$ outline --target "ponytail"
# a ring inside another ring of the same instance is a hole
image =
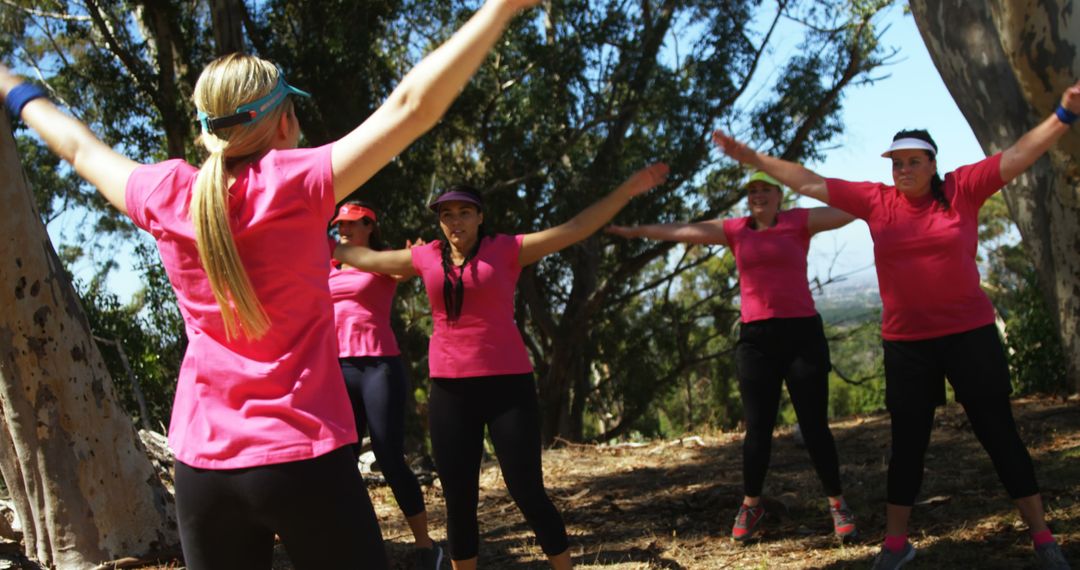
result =
[[[943,210],[947,210],[951,207],[948,198],[945,196],[943,188],[943,181],[936,171],[930,183],[931,190],[931,194],[933,198]]]
[[[270,148],[282,113],[293,114],[293,103],[286,97],[281,103],[254,121],[220,126],[213,129],[204,128],[197,140],[209,153],[194,184],[190,202],[190,216],[195,232],[197,249],[212,291],[221,313],[228,341],[241,336],[255,341],[267,333],[272,323],[256,294],[238,251],[230,223],[228,170],[260,156]],[[271,63],[255,57],[238,53],[221,57],[210,63],[200,76],[195,88],[194,101],[200,113],[210,117],[223,117],[235,114],[239,107],[269,94],[282,79],[279,70]]]
[[[237,338],[241,334],[250,339],[257,339],[265,335],[270,326],[270,321],[255,292],[238,252],[229,221],[228,184],[224,151],[227,143],[214,150],[203,164],[195,183],[190,206],[190,214],[195,233],[198,252],[214,296],[222,315],[227,339]]]
[[[454,266],[451,255],[451,246],[448,240],[443,240],[441,247],[442,268],[444,273],[443,288],[443,299],[449,321],[457,321],[461,314],[465,289],[463,279],[465,267],[478,253],[484,237],[483,224],[480,225],[476,242],[461,264],[457,275],[454,274]]]

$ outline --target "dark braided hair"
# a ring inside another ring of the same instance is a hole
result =
[[[902,130],[894,135],[893,140],[894,141],[904,138],[914,138],[928,143],[934,148],[934,152],[925,151],[931,159],[936,160],[936,156],[938,147],[926,129],[913,129],[911,130]],[[943,180],[936,171],[930,182],[931,191],[931,195],[942,209],[947,210],[950,208],[950,203],[944,193],[943,186]]]
[[[442,267],[444,272],[443,291],[443,298],[448,320],[455,321],[460,317],[463,305],[464,295],[464,285],[463,278],[466,266],[479,252],[482,241],[486,234],[484,226],[481,222],[479,227],[476,242],[466,255],[461,265],[455,267],[451,255],[452,248],[448,239],[442,240],[441,249]],[[468,185],[459,184],[446,189],[443,194],[451,192],[460,192],[468,194],[482,204],[483,200],[478,190]],[[478,212],[482,212],[482,205],[476,205]],[[458,269],[456,276],[454,269]]]
[[[379,224],[377,220],[372,220],[373,226],[372,232],[369,237],[368,247],[373,250],[380,251],[386,249],[386,245],[382,238]],[[354,205],[367,208],[378,214],[380,213],[378,209],[369,203],[361,200],[353,199],[347,199],[338,206],[349,205]]]

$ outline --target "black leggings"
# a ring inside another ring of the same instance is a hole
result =
[[[931,435],[935,407],[944,402],[944,382],[946,377],[953,386],[957,401],[961,403],[977,438],[988,453],[999,477],[1011,498],[1016,499],[1039,493],[1032,460],[1016,428],[1009,401],[1010,383],[1006,357],[994,324],[969,331],[920,341],[884,341],[887,405],[891,416],[892,448],[888,471],[887,502],[900,506],[912,506],[919,492],[923,477],[925,455]]]
[[[820,316],[800,318],[778,318],[744,323],[741,328],[735,359],[746,424],[743,452],[744,494],[750,497],[761,496],[770,459],[772,438],[781,397],[781,388],[785,381],[812,463],[828,497],[842,494],[837,451],[828,423],[828,374],[831,368],[828,346]]]
[[[196,469],[180,462],[175,463],[176,509],[185,564],[191,570],[219,569],[226,570],[265,570],[271,567],[275,533],[279,535],[296,569],[385,569],[388,564],[379,526],[363,481],[347,446],[332,452],[312,459],[250,468],[223,470]]]
[[[544,552],[550,556],[565,552],[569,545],[562,518],[545,492],[542,473],[539,416],[535,385],[532,374],[454,379],[433,378],[429,400],[429,420],[434,458],[442,485],[447,509],[447,531],[451,557],[457,561],[477,557],[479,544],[479,530],[477,516],[480,468],[483,451],[484,427],[488,428],[505,482],[511,496],[535,533]]]
[[[425,512],[422,492],[415,476],[405,461],[404,450],[405,403],[410,384],[399,356],[383,357],[352,357],[339,360],[354,413],[358,437],[362,439],[365,431],[370,430],[372,447],[380,468],[393,492],[398,505],[407,518]],[[354,457],[359,457],[360,443],[354,445]]]

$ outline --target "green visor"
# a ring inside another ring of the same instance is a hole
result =
[[[774,186],[782,190],[783,186],[779,181],[765,172],[760,170],[753,173],[743,185],[744,189],[751,183],[757,181],[761,181]]]
[[[279,79],[274,88],[265,96],[253,102],[238,107],[235,114],[214,118],[201,111],[198,112],[198,122],[201,126],[204,133],[212,133],[216,130],[258,121],[284,101],[288,95],[296,95],[309,98],[311,94],[289,85],[285,80],[279,68]]]

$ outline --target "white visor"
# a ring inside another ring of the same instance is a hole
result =
[[[893,141],[888,150],[880,156],[890,159],[892,151],[901,150],[906,150],[910,149],[923,150],[930,152],[932,156],[936,155],[936,151],[932,145],[925,141],[914,138],[903,138]]]

